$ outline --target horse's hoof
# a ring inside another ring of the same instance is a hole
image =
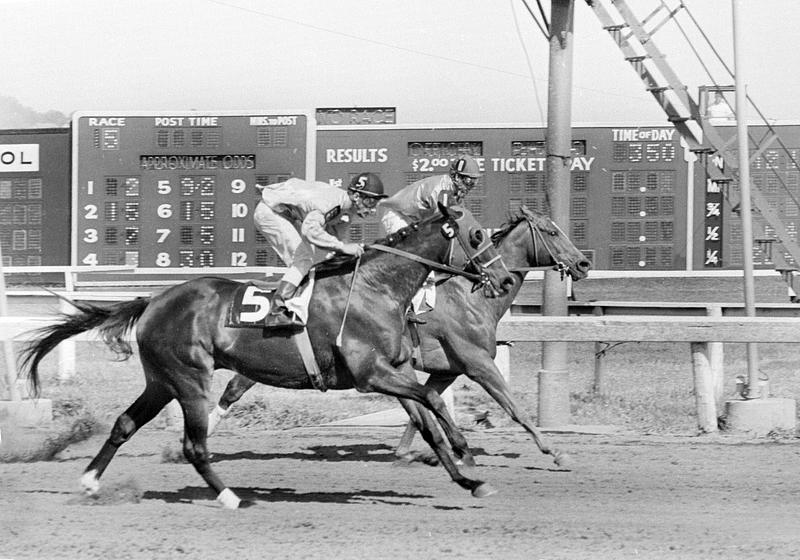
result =
[[[496,494],[497,490],[487,483],[484,482],[480,484],[472,490],[472,496],[478,498],[484,498]]]
[[[465,456],[455,460],[456,466],[470,468],[476,468],[477,464],[473,456]]]
[[[396,464],[407,466],[416,463],[422,463],[431,466],[437,466],[439,463],[438,457],[434,454],[421,451],[411,451],[401,455],[396,453]]]
[[[554,452],[553,457],[555,464],[565,470],[571,470],[572,461],[569,455],[565,453],[561,452]]]
[[[225,488],[217,497],[217,501],[219,501],[225,509],[238,509],[241,501],[235,493],[228,488]]]
[[[95,494],[99,491],[100,486],[97,477],[97,471],[93,469],[93,470],[85,472],[80,479],[80,483],[86,495],[91,496]]]

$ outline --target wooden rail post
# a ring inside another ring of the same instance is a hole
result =
[[[74,377],[76,366],[76,344],[74,340],[69,339],[61,342],[58,346],[58,377],[60,381],[65,381]],[[59,299],[59,312],[66,314],[74,313],[75,309],[72,305],[63,299]]]
[[[496,344],[496,355],[494,359],[495,364],[506,382],[510,384],[510,348],[513,343],[510,341],[504,342]]]
[[[703,342],[691,342],[691,348],[696,405],[698,427],[706,434],[718,431],[717,410],[711,366],[709,360],[709,343]]]
[[[13,342],[4,338],[2,343],[5,362],[5,378],[9,400],[14,401],[20,401],[21,397],[17,381],[17,376],[16,363]],[[2,253],[0,250],[0,316],[7,317],[8,313],[5,278],[5,274],[2,263]]]
[[[721,342],[708,342],[708,356],[713,394],[716,405],[718,411],[723,410],[724,404],[724,344]],[[710,305],[707,309],[707,316],[712,317],[722,317],[722,308],[718,305]]]
[[[593,394],[605,397],[609,394],[607,383],[606,366],[606,360],[604,351],[606,347],[604,341],[596,341],[594,344],[594,373]],[[593,309],[593,315],[598,316],[603,316],[603,308],[596,305]]]

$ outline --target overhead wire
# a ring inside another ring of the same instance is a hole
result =
[[[242,6],[229,2],[221,0],[205,0],[208,2],[277,20],[340,36],[377,45],[384,47],[459,64],[465,65],[477,68],[524,78],[529,77],[524,74],[484,65],[468,61],[449,57],[378,40],[360,36],[337,30],[315,25],[282,16],[272,14],[259,10]]]
[[[207,2],[256,15],[294,24],[303,27],[348,38],[354,40],[361,41],[384,47],[457,64],[521,78],[530,79],[530,75],[517,72],[479,64],[465,60],[445,56],[382,41],[364,37],[349,33],[312,24],[286,17],[239,5],[231,1],[219,0],[205,0]],[[639,100],[638,96],[621,94],[615,91],[610,91],[578,86],[574,86],[578,89],[590,92],[600,93],[611,96]],[[534,16],[534,20],[547,38],[547,32]]]
[[[537,17],[532,10],[528,4],[526,0],[521,0],[532,18],[542,33],[545,39],[549,41],[550,35],[550,30],[549,25],[543,12],[542,13],[542,17],[543,23],[539,21]],[[540,10],[541,12],[541,4],[539,4]],[[512,9],[513,7],[513,1],[512,3]],[[516,20],[516,13],[515,18]]]
[[[541,16],[545,27],[548,31],[548,35],[549,35],[550,27],[549,23],[542,5],[541,0],[537,0],[537,3],[539,10]],[[527,6],[527,1],[526,4]]]
[[[545,122],[544,113],[533,68],[529,54],[523,38],[516,12],[514,5],[515,0],[509,0],[514,23],[520,43],[524,53],[534,91],[534,95],[540,116],[540,122]],[[540,30],[544,31],[541,26],[539,26]],[[527,8],[527,3],[523,0],[526,6]],[[539,23],[537,20],[537,26]]]

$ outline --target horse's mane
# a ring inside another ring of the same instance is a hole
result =
[[[492,243],[497,247],[502,241],[518,224],[524,220],[533,220],[537,217],[538,213],[529,209],[526,205],[522,205],[515,211],[509,212],[509,216],[507,222],[501,226],[498,230],[493,233],[491,237]]]
[[[329,276],[333,274],[346,273],[350,271],[355,265],[356,257],[342,253],[339,253],[331,258],[317,264],[313,267],[318,277],[321,275]],[[414,223],[400,229],[395,232],[377,240],[371,243],[393,247],[414,233],[421,229],[422,225],[441,218],[441,215],[437,214],[436,215]],[[380,254],[386,254],[367,246],[363,259],[373,258]]]

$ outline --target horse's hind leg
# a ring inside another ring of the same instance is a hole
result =
[[[417,432],[414,422],[409,421],[406,425],[405,430],[395,451],[395,455],[399,458],[407,458],[411,453],[411,445]],[[425,384],[425,385],[436,390],[440,395],[455,381],[456,377],[440,377],[430,375]]]
[[[241,399],[244,394],[257,383],[256,382],[240,374],[236,374],[230,380],[227,385],[216,406],[209,415],[208,422],[208,429],[207,434],[211,435],[215,430],[220,421],[227,415],[231,406]]]
[[[185,429],[183,444],[183,451],[186,458],[194,467],[213,491],[217,493],[217,500],[221,502],[223,506],[229,509],[235,509],[239,507],[240,499],[228,488],[224,484],[210,466],[207,444],[208,421],[205,394],[197,394],[190,397],[182,397],[180,400],[184,415]]]
[[[108,438],[99,452],[90,463],[86,469],[81,479],[81,483],[86,493],[93,494],[99,490],[99,478],[103,473],[121,445],[129,440],[137,430],[155,417],[173,397],[162,385],[155,383],[148,383],[144,390],[132,405],[123,413],[117,419]]]

